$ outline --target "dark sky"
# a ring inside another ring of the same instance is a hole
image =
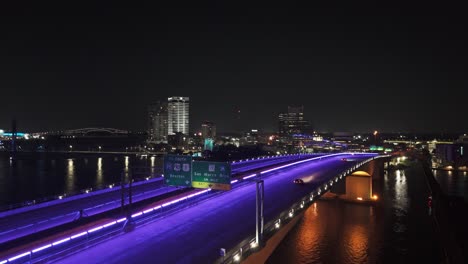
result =
[[[189,96],[191,101],[191,130],[198,130],[203,119],[216,122],[219,132],[235,130],[235,110],[240,108],[243,129],[254,128],[276,132],[278,113],[286,111],[288,105],[304,105],[306,116],[318,131],[336,131],[367,132],[377,130],[391,132],[468,132],[467,106],[468,91],[467,70],[467,24],[463,8],[455,6],[389,6],[377,9],[356,5],[329,7],[286,4],[254,7],[229,0],[230,5],[189,6],[182,2],[173,7],[152,5],[117,5],[110,2],[86,5],[79,1],[68,1],[66,6],[45,6],[37,0],[35,5],[22,2],[16,6],[2,5],[0,13],[0,128],[9,129],[12,117],[16,117],[20,131],[39,131],[97,126],[141,130],[146,127],[146,107],[149,103],[172,96]]]

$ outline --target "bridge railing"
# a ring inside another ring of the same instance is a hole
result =
[[[283,211],[275,218],[264,225],[263,236],[262,241],[267,241],[277,233],[282,226],[286,225],[296,216],[307,209],[335,183],[341,180],[364,164],[381,157],[387,157],[385,156],[375,156],[360,162],[345,170],[344,170],[329,180],[323,182],[310,193],[302,198],[287,209]],[[255,235],[253,235],[241,241],[238,245],[227,251],[225,255],[220,257],[215,263],[222,264],[238,263],[243,259],[256,252],[262,249],[262,245],[257,245]]]

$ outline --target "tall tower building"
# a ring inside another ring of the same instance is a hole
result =
[[[168,128],[168,106],[167,102],[158,101],[158,102],[152,104],[148,106],[148,138],[150,141],[163,142],[167,142]]]
[[[279,133],[280,137],[289,137],[295,134],[305,134],[310,132],[310,126],[308,121],[304,119],[304,110],[303,106],[298,107],[294,107],[288,106],[288,112],[279,114]]]
[[[177,131],[188,136],[189,133],[189,97],[168,97],[168,135],[175,135]]]
[[[203,139],[209,138],[214,139],[216,138],[216,125],[212,122],[206,121],[202,123],[202,131],[201,129]]]

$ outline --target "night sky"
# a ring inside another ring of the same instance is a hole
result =
[[[381,9],[352,5],[333,8],[314,6],[286,5],[289,1],[257,7],[230,1],[231,5],[221,6],[217,4],[190,6],[176,0],[176,6],[136,5],[116,5],[111,2],[87,5],[74,1],[76,5],[48,6],[37,3],[33,5],[21,1],[17,6],[2,4],[0,15],[1,34],[0,47],[0,128],[9,130],[12,118],[16,117],[20,131],[37,131],[89,127],[111,127],[134,130],[144,130],[147,122],[146,111],[147,104],[173,96],[189,96],[191,101],[191,131],[199,130],[202,120],[214,121],[221,132],[235,131],[235,112],[240,109],[243,129],[255,128],[268,131],[277,131],[277,114],[286,111],[288,105],[304,105],[306,117],[318,131],[369,132],[375,130],[390,132],[468,132],[467,102],[468,94],[467,65],[468,60],[465,9],[455,6],[387,6]]]

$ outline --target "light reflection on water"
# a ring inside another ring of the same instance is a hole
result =
[[[466,202],[468,202],[468,179],[466,171],[451,171],[437,170],[433,170],[434,177],[440,185],[443,191],[449,195],[463,197]]]
[[[97,160],[97,168],[96,173],[97,177],[96,180],[96,184],[97,186],[101,186],[103,184],[103,180],[102,157],[99,157]]]
[[[145,167],[152,168],[143,175],[136,173],[135,179],[147,178],[149,176],[159,176],[162,172],[162,167],[163,159],[160,157],[156,157],[141,159],[134,156],[101,156],[70,154],[65,156],[56,154],[32,154],[29,156],[24,155],[15,162],[10,162],[10,156],[0,154],[0,206],[11,204],[18,204],[27,201],[38,200],[46,198],[50,199],[59,195],[71,195],[83,192],[87,189],[95,189],[104,188],[111,184],[119,184],[123,172],[127,182],[132,167]]]
[[[348,231],[343,234],[343,242],[349,261],[348,263],[364,263],[367,259],[368,239],[369,237],[368,230],[365,229],[365,227],[358,225],[353,225],[346,230]]]
[[[66,183],[65,192],[69,192],[68,193],[72,192],[74,188],[75,174],[75,168],[73,159],[68,159],[67,162],[67,166]]]
[[[381,199],[374,206],[336,201],[328,201],[320,200],[316,202],[304,212],[304,216],[283,240],[266,262],[269,264],[298,263],[428,263],[440,263],[442,254],[437,238],[434,233],[432,220],[428,217],[425,204],[428,192],[426,183],[421,169],[413,168],[409,170],[392,171],[385,174],[383,178]]]

